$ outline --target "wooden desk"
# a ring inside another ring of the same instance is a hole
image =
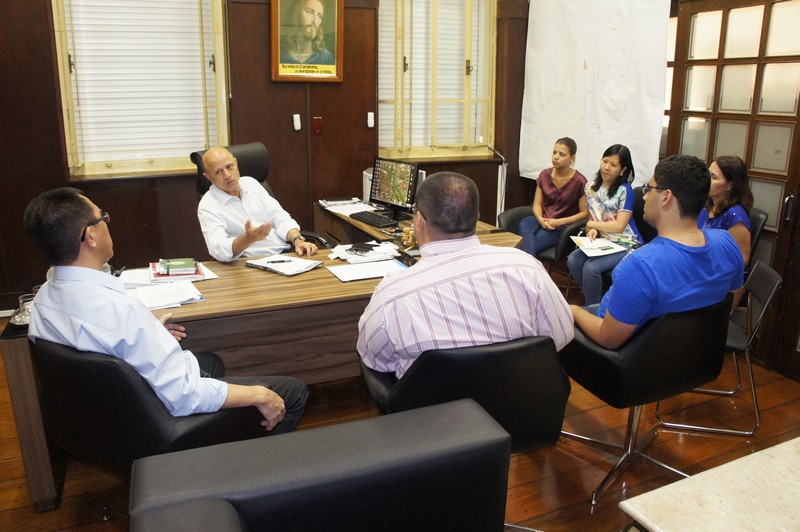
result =
[[[388,241],[394,238],[384,233],[380,229],[347,216],[331,212],[325,209],[316,202],[314,208],[314,231],[331,240],[331,244],[365,242],[370,240],[383,241]],[[491,233],[503,231],[492,225],[478,220],[476,231],[483,243],[491,243],[484,241],[483,236]],[[511,233],[503,233],[506,237],[497,245],[513,247],[521,238]],[[411,225],[411,220],[403,220],[397,225],[404,227]]]
[[[800,511],[797,504],[800,495],[800,437],[760,451],[619,503],[622,509],[651,532],[674,530],[796,530],[800,521]]]
[[[343,263],[329,258],[323,249],[315,258],[323,261],[323,267],[292,277],[286,277],[246,267],[243,259],[229,264],[209,263],[210,267],[221,279],[202,281],[196,285],[207,301],[155,312],[158,316],[171,312],[174,320],[187,327],[187,337],[181,344],[194,351],[212,351],[222,356],[229,375],[293,375],[311,384],[358,376],[360,372],[356,350],[358,321],[380,279],[375,279],[341,283],[326,267]],[[514,246],[521,239],[516,234],[488,231],[478,235],[482,243],[501,246]]]
[[[244,266],[244,259],[230,264],[207,263],[220,278],[196,283],[206,301],[171,309],[156,311],[156,316],[173,313],[173,321],[183,323],[189,335],[181,344],[192,351],[214,351],[223,358],[229,375],[293,375],[310,384],[352,377],[360,375],[356,346],[358,321],[380,279],[342,283],[324,267],[343,262],[329,259],[324,249],[315,257],[323,261],[323,267],[290,278]],[[21,333],[7,328],[3,334],[2,350],[31,501],[37,511],[56,508],[58,493],[44,433],[25,327]],[[509,233],[488,231],[478,235],[483,243],[501,246],[515,246],[520,237]]]

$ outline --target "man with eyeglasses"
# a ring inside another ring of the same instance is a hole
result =
[[[696,157],[675,154],[659,162],[648,184],[644,185],[644,219],[658,231],[658,237],[630,254],[613,270],[611,287],[597,308],[571,305],[576,325],[598,344],[612,349],[620,346],[644,323],[663,314],[691,310],[717,303],[733,290],[735,300],[741,297],[744,265],[740,249],[726,230],[698,229],[697,218],[707,199],[711,180],[707,165]]]
[[[399,380],[423,351],[434,348],[450,348],[489,344],[531,336],[551,336],[558,351],[572,340],[574,335],[573,321],[567,302],[540,262],[520,249],[482,245],[475,233],[479,214],[479,197],[477,187],[471,178],[452,172],[439,172],[427,177],[417,190],[414,226],[422,259],[407,270],[388,275],[377,287],[359,322],[358,352],[367,366],[380,372],[394,372]]]
[[[123,359],[141,374],[170,412],[176,417],[244,406],[255,406],[265,418],[260,424],[273,434],[293,431],[300,421],[307,397],[307,389],[304,383],[292,377],[255,377],[221,378],[224,371],[221,359],[213,354],[196,355],[180,347],[179,340],[185,337],[184,328],[179,325],[162,323],[140,302],[128,296],[120,279],[101,271],[101,267],[113,257],[113,243],[109,231],[110,217],[75,188],[60,188],[41,193],[27,206],[24,216],[24,226],[46,259],[54,268],[53,278],[44,284],[34,299],[28,333],[32,340],[43,339],[69,346],[79,350],[103,353]]]

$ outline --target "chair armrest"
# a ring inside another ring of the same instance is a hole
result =
[[[520,206],[509,209],[503,212],[498,215],[498,226],[505,231],[512,232],[519,235],[518,228],[520,221],[528,216],[532,216],[533,215],[531,207],[526,205],[527,206]]]
[[[368,367],[361,360],[360,365],[362,374],[365,381],[366,387],[375,403],[383,414],[389,413],[388,401],[389,399],[389,394],[394,386],[398,381],[394,373],[381,372]]]
[[[556,262],[559,262],[563,259],[577,247],[570,237],[577,236],[584,227],[589,218],[583,218],[567,225],[561,233],[555,249],[554,257]]]
[[[326,249],[332,249],[332,245],[323,236],[318,233],[310,231],[304,230],[299,231],[301,235],[308,240],[316,241],[320,246]]]

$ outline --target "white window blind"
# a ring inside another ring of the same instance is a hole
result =
[[[113,0],[55,0],[54,7],[60,64],[62,95],[70,170],[74,177],[114,176],[191,170],[193,166],[188,158],[189,152],[213,145],[227,143],[227,112],[225,107],[224,60],[220,0],[140,0],[121,2]]]
[[[382,0],[379,9],[378,59],[379,63],[379,145],[382,155],[413,156],[432,156],[463,155],[471,149],[483,153],[491,142],[492,128],[494,64],[493,50],[494,28],[494,3],[490,0]]]

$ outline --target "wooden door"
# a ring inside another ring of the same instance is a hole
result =
[[[689,0],[680,2],[669,121],[667,153],[687,153],[708,161],[719,155],[739,155],[748,166],[756,206],[769,212],[767,227],[751,262],[757,259],[770,263],[784,277],[784,285],[769,315],[754,355],[767,365],[800,379],[798,296],[800,289],[798,281],[798,201],[787,201],[800,187],[800,110],[797,103],[800,90],[800,34],[796,31],[800,18],[800,0],[777,2],[766,0]]]

